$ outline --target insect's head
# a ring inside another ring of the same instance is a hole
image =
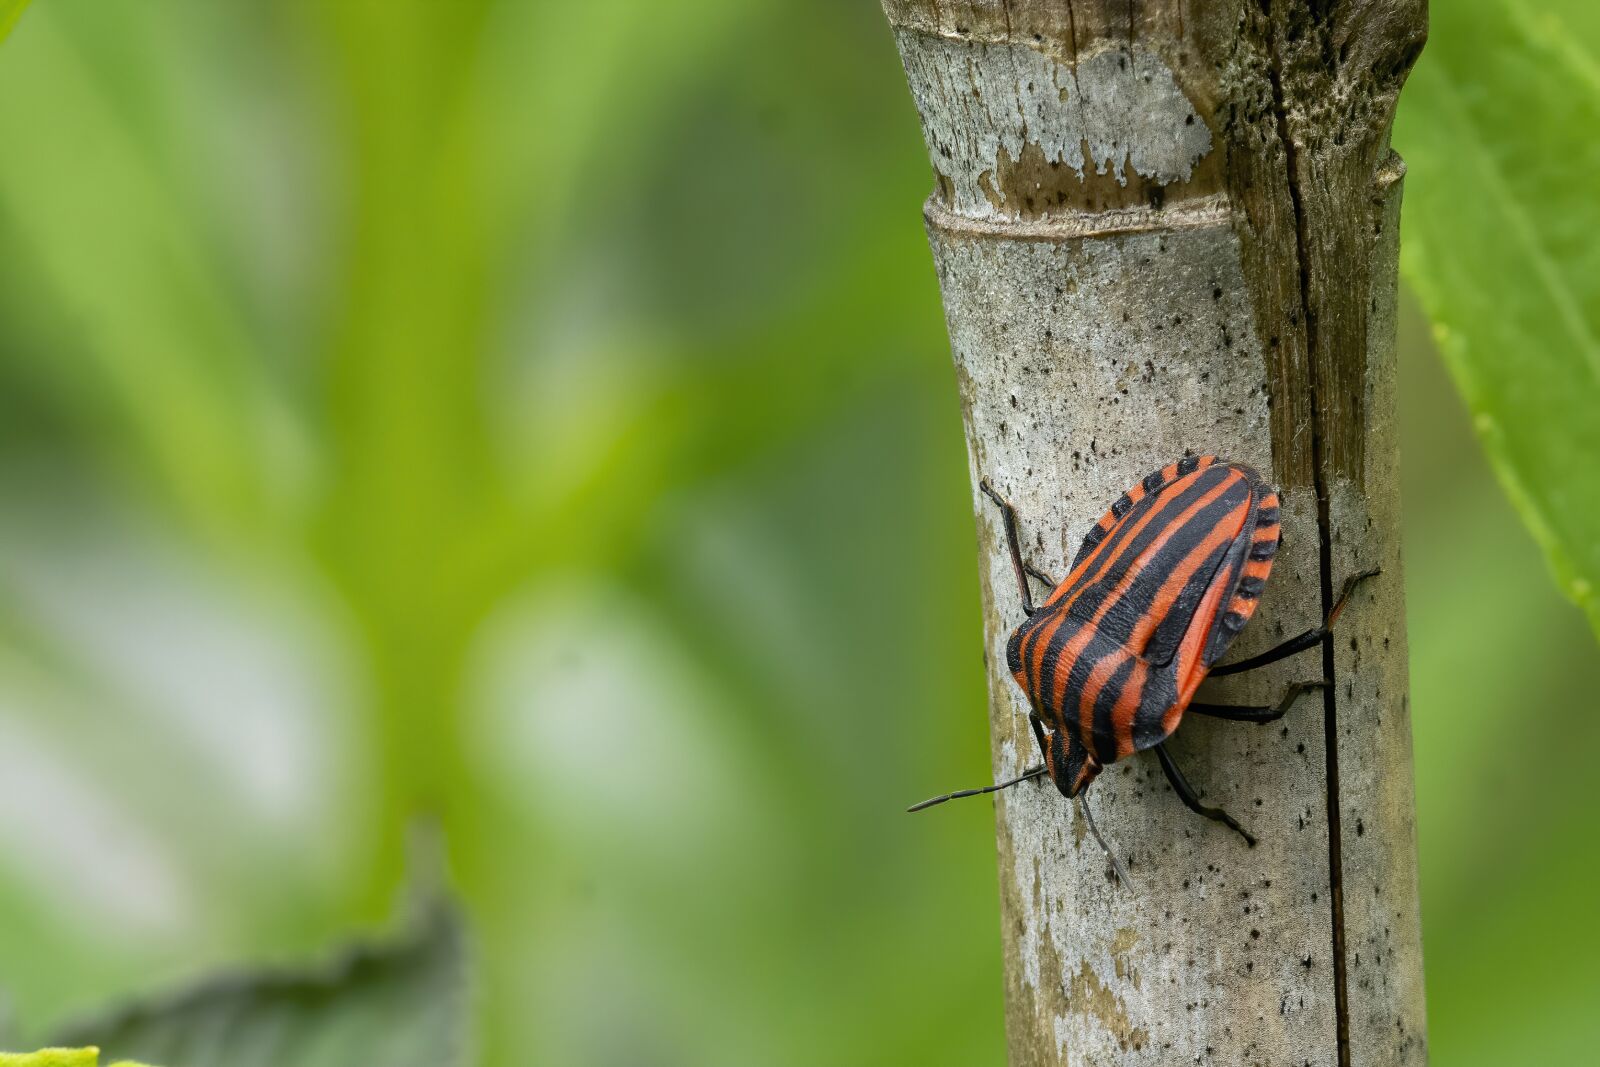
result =
[[[1045,763],[1051,778],[1064,797],[1072,798],[1080,794],[1103,769],[1090,752],[1080,743],[1072,730],[1058,729],[1049,733],[1045,751]]]

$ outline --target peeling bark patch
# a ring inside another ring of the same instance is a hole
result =
[[[1119,980],[1130,982],[1135,989],[1140,987],[1140,979],[1138,973],[1131,962],[1130,953],[1139,941],[1138,931],[1131,927],[1123,927],[1117,931],[1110,944],[1110,951],[1113,958],[1116,975]]]
[[[1147,1031],[1131,1024],[1122,1001],[1085,962],[1067,982],[1065,993],[1073,1013],[1096,1021],[1112,1035],[1118,1048],[1123,1051],[1141,1051],[1149,1039]],[[1057,1044],[1064,1047],[1068,1044],[1071,1030],[1068,1019],[1062,1018],[1056,1021]]]
[[[1166,186],[1191,184],[1198,164],[1211,152],[1213,135],[1158,53],[1133,45],[1107,46],[1079,57],[1075,66],[1058,60],[1027,43],[950,38],[902,28],[896,33],[941,192],[955,212],[977,218],[1035,218],[1055,212],[1148,202],[1159,208]],[[1199,194],[1214,192],[1218,184],[1208,169],[1204,189],[1192,190]]]

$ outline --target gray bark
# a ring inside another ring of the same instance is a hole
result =
[[[1258,848],[1183,809],[1149,752],[1111,766],[1087,793],[1102,831],[1131,870],[1132,892],[1120,889],[1078,814],[1049,783],[1028,783],[995,799],[1011,1064],[1311,1064],[1335,1067],[1425,1064],[1426,1047],[1416,873],[1394,402],[1394,317],[1401,166],[1387,144],[1394,100],[1426,33],[1423,0],[1338,3],[1151,0],[885,0],[938,177],[925,211],[957,368],[979,527],[996,780],[1038,762],[1023,696],[1005,670],[1005,639],[1023,617],[998,515],[976,487],[986,475],[1018,505],[1031,561],[1059,575],[1103,509],[1146,473],[1193,450],[1248,462],[1275,476],[1284,494],[1284,544],[1262,605],[1234,653],[1256,652],[1317,623],[1348,573],[1379,565],[1383,576],[1362,586],[1324,647],[1201,690],[1211,702],[1271,703],[1291,681],[1332,678],[1271,727],[1187,718],[1169,746],[1210,803],[1226,807],[1261,838]]]

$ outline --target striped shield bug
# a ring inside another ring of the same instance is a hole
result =
[[[1282,718],[1302,692],[1328,684],[1322,680],[1292,684],[1275,705],[1240,707],[1197,702],[1192,699],[1204,678],[1252,670],[1321,644],[1356,586],[1378,570],[1351,575],[1323,624],[1245,660],[1217,665],[1257,608],[1279,546],[1279,495],[1251,467],[1192,454],[1151,474],[1117,500],[1085,537],[1065,579],[1058,583],[1022,558],[1016,509],[984,478],[979,487],[1000,509],[1026,620],[1009,636],[1006,665],[1031,705],[1029,719],[1043,762],[1010,781],[944,795],[911,807],[912,812],[955,798],[993,792],[1047,774],[1064,797],[1077,800],[1096,839],[1105,848],[1081,795],[1106,765],[1153,748],[1172,788],[1193,812],[1228,825],[1254,847],[1255,838],[1225,811],[1202,804],[1164,744],[1188,713],[1241,722],[1270,723]],[[1029,577],[1052,587],[1042,605],[1034,606]],[[1126,874],[1107,847],[1120,878]]]

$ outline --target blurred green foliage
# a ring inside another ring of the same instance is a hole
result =
[[[1435,337],[1474,416],[1474,425],[1503,484],[1550,561],[1555,578],[1600,634],[1600,463],[1600,294],[1600,245],[1593,237],[1600,215],[1595,179],[1600,162],[1600,8],[1586,0],[1521,5],[1500,0],[1463,0],[1435,8],[1432,43],[1407,92],[1398,131],[1412,174],[1403,249],[1405,272],[1435,324]]]
[[[238,1067],[342,1067],[361,1064],[385,1067],[455,1067],[466,1062],[465,1010],[468,986],[459,920],[447,907],[434,902],[399,938],[350,950],[311,970],[226,973],[180,995],[145,1000],[107,1016],[82,1021],[53,1037],[62,1047],[91,1043],[110,1056],[134,1056],[152,1063]],[[25,1062],[17,1067],[49,1067]]]
[[[0,0],[0,42],[4,41],[28,4],[29,0]]]
[[[979,803],[911,823],[904,802],[988,774],[973,541],[953,377],[917,208],[930,183],[908,94],[876,5],[733,0],[575,4],[51,0],[31,11],[0,57],[0,562],[0,973],[25,1036],[119,999],[148,997],[216,970],[301,959],[382,923],[402,885],[404,831],[420,813],[440,823],[470,923],[479,1050],[491,1065],[773,1065],[992,1062],[1003,1039],[991,812]],[[1599,1035],[1589,968],[1600,934],[1577,922],[1595,873],[1585,842],[1600,804],[1583,788],[1599,668],[1583,624],[1558,598],[1472,442],[1464,415],[1414,314],[1403,338],[1408,580],[1432,1044],[1439,1063],[1578,1062]],[[1424,155],[1440,131],[1401,123],[1398,147]],[[1458,31],[1441,12],[1417,82]],[[1421,165],[1409,180],[1407,216],[1430,217]],[[1507,759],[1510,723],[1520,735],[1561,740]],[[1593,463],[1572,435],[1567,464]],[[1489,67],[1451,68],[1469,86]]]

